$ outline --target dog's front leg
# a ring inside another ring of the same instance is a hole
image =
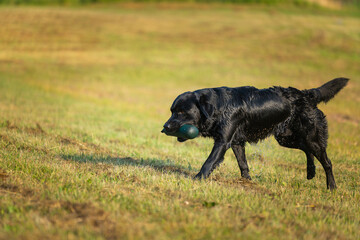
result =
[[[210,175],[211,171],[215,169],[215,167],[223,161],[225,153],[229,148],[229,144],[228,144],[224,142],[216,141],[212,150],[209,156],[203,165],[200,171],[194,178],[197,179],[203,179],[207,178]]]

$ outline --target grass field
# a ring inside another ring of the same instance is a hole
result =
[[[318,9],[297,9],[293,7],[282,7],[176,4],[112,4],[72,8],[0,7],[0,239],[360,239],[360,153],[359,149],[360,97],[360,20],[359,13]],[[223,163],[207,181],[192,181],[211,149],[212,141],[208,139],[196,139],[182,144],[160,133],[163,124],[170,115],[169,109],[174,97],[185,91],[208,87],[253,85],[260,88],[274,85],[291,86],[302,89],[317,87],[327,81],[340,76],[351,78],[348,86],[326,105],[319,105],[329,119],[329,137],[328,155],[332,161],[338,188],[334,193],[327,190],[324,171],[317,161],[317,176],[311,181],[306,180],[306,158],[302,152],[279,147],[274,139],[270,138],[256,145],[248,145],[246,151],[253,182],[242,180],[233,153],[229,150]]]

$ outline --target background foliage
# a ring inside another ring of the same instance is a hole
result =
[[[140,2],[144,2],[150,3],[161,2],[194,3],[226,3],[247,4],[252,3],[252,4],[256,3],[269,4],[288,4],[305,5],[316,4],[320,1],[316,0],[314,1],[302,0],[0,0],[0,4],[6,4],[17,5],[21,4],[42,5],[80,5],[94,3],[112,3],[119,2],[117,3]],[[339,3],[343,5],[349,5],[358,6],[360,5],[360,1],[356,0],[329,0],[332,2]]]

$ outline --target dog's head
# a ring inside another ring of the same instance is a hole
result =
[[[206,95],[198,91],[193,92],[186,92],[178,96],[174,101],[170,109],[172,114],[168,121],[163,125],[167,132],[175,132],[182,126],[186,124],[194,125],[201,131],[200,125],[201,127],[205,121],[211,117],[213,113],[213,109],[212,105],[208,103],[206,99]],[[186,141],[186,139],[178,138],[178,141],[181,142]]]

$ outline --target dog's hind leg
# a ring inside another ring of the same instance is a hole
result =
[[[251,178],[249,174],[249,170],[245,154],[245,149],[244,144],[240,144],[242,145],[232,145],[231,147],[235,155],[241,172],[241,176],[244,178],[251,180]]]
[[[325,171],[327,182],[327,188],[332,190],[336,188],[331,162],[327,156],[326,150],[328,134],[327,131],[327,123],[324,114],[318,109],[313,109],[310,111],[309,109],[294,119],[292,124],[282,125],[275,131],[275,138],[281,146],[292,148],[300,149],[305,152],[307,159],[307,178],[311,180],[315,175],[314,155],[319,160]]]
[[[320,149],[315,145],[317,144],[311,144],[311,148],[312,152],[314,155],[319,161],[323,167],[326,175],[326,179],[327,187],[328,189],[332,190],[336,188],[336,185],[332,169],[332,164],[330,160],[327,155],[326,150],[325,148],[320,148]]]
[[[332,169],[332,164],[330,160],[327,156],[327,154],[325,150],[324,150],[319,157],[319,160],[322,165],[324,169],[326,174],[327,184],[327,188],[331,190],[336,189],[336,185]]]
[[[306,135],[306,143],[307,149],[309,149],[313,155],[317,158],[323,167],[326,175],[327,188],[331,190],[335,189],[336,185],[332,169],[332,164],[326,153],[327,141],[328,136],[327,127],[327,123],[324,114],[318,109],[316,109],[313,119],[315,123],[315,127],[312,128],[310,132],[309,130]]]
[[[306,148],[306,140],[302,137],[299,138],[298,134],[291,134],[294,132],[289,129],[286,131],[288,135],[275,134],[275,138],[281,146],[289,148],[297,149],[301,150],[306,154],[307,160],[307,179],[309,180],[315,177],[316,171],[315,173],[316,169],[314,162],[314,156],[311,151],[307,146]]]

